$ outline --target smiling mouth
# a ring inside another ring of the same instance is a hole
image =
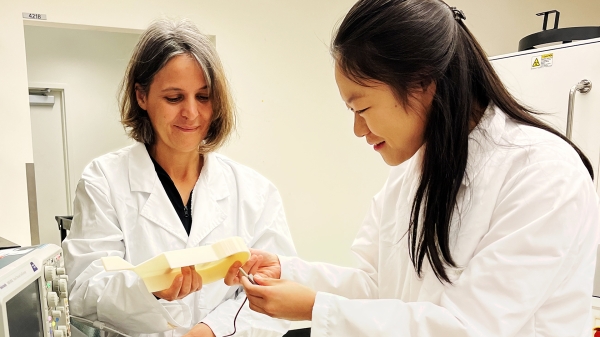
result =
[[[177,128],[183,131],[188,132],[197,130],[200,127],[198,126],[194,127],[190,127],[174,126]]]
[[[379,150],[384,146],[385,142],[386,141],[382,141],[373,145],[374,150],[378,151]]]

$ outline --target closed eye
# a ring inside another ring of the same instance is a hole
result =
[[[364,109],[359,110],[355,110],[349,106],[346,107],[351,111],[355,113],[360,114],[364,112],[370,108],[368,107]]]
[[[171,103],[176,103],[182,100],[183,96],[176,96],[174,97],[165,97],[166,100]]]

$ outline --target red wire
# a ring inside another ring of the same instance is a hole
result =
[[[245,304],[248,299],[247,297],[246,297],[243,302],[239,309],[238,310],[234,318],[233,325],[234,323],[234,329],[233,333],[232,333],[228,335],[222,337],[228,337],[233,336],[236,332],[237,328],[236,327],[236,321],[239,314],[241,310]]]

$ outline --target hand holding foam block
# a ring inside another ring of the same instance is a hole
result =
[[[225,277],[229,268],[235,261],[239,261],[243,264],[250,258],[250,252],[241,237],[230,237],[210,245],[185,249],[166,252],[158,255],[136,266],[132,265],[120,257],[112,256],[101,258],[105,271],[132,270],[143,280],[150,293],[160,291],[170,287],[175,277],[181,273],[181,267],[194,265],[196,270],[202,278],[202,285],[214,282]]]

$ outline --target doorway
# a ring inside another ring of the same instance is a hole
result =
[[[72,25],[57,27],[31,26],[25,25],[24,33],[29,86],[31,90],[54,100],[54,105],[31,105],[31,121],[36,197],[29,196],[37,202],[37,217],[32,219],[32,243],[35,244],[36,234],[39,233],[39,243],[61,243],[58,225],[54,217],[73,215],[71,210],[76,187],[84,169],[93,159],[132,144],[120,122],[118,98],[119,87],[133,49],[140,36],[134,32],[103,31]],[[34,219],[38,219],[38,226],[33,225]]]
[[[37,234],[39,238],[39,243],[51,243],[61,245],[60,235],[54,216],[71,214],[71,196],[69,183],[68,154],[66,126],[66,118],[64,106],[64,88],[48,88],[37,85],[30,88],[30,108],[35,179],[36,184],[38,233],[33,233],[32,238]]]

